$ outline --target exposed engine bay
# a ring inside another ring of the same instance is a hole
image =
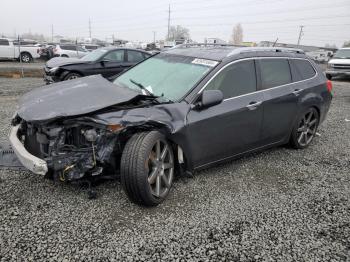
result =
[[[111,159],[113,151],[118,147],[116,142],[119,135],[102,127],[83,125],[76,123],[61,125],[54,125],[44,126],[37,124],[22,122],[18,135],[27,150],[37,157],[46,161],[50,172],[62,181],[69,181],[82,178],[86,174],[93,176],[101,174],[104,166],[112,163]]]

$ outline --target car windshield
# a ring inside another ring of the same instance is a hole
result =
[[[339,50],[335,53],[334,58],[337,58],[350,59],[350,49],[341,49]]]
[[[101,58],[107,51],[106,49],[97,49],[89,53],[83,57],[82,56],[81,60],[86,61],[95,61]]]
[[[217,64],[216,61],[165,54],[160,54],[147,60],[132,68],[114,80],[114,83],[137,91],[146,94],[143,89],[147,89],[152,94],[156,96],[160,96],[172,101],[177,101],[183,97],[187,92],[191,90],[198,81],[211,70],[211,68]]]

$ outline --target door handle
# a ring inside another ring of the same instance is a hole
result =
[[[263,103],[262,102],[262,101],[257,102],[253,101],[254,102],[250,102],[246,107],[250,110],[254,110]]]
[[[304,90],[300,89],[296,89],[292,92],[295,96],[299,96],[299,94]]]

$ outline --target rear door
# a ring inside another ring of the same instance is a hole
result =
[[[257,92],[257,80],[254,59],[237,61],[230,64],[221,70],[207,85],[204,89],[217,89],[222,91],[224,95],[224,100],[221,104],[202,110],[191,110],[187,116],[188,125],[187,129],[188,145],[192,154],[192,160],[195,166],[199,167],[209,163],[224,159],[250,150],[260,146],[260,139],[263,114],[262,106],[263,102],[263,96],[262,92]]]
[[[264,116],[262,132],[262,142],[266,145],[276,143],[285,140],[289,135],[297,113],[297,104],[298,90],[294,90],[289,62],[287,58],[261,58],[257,60],[259,76],[261,80],[260,87],[264,96],[264,103],[263,107],[264,111]]]
[[[125,68],[125,50],[123,49],[117,49],[119,50],[114,50],[107,53],[101,60],[101,61],[96,63],[96,70],[95,74],[100,74],[105,77],[109,77],[119,73],[123,71]]]
[[[126,58],[125,67],[128,68],[135,65],[140,62],[143,61],[146,57],[144,53],[136,50],[127,50],[126,54],[127,54]]]
[[[9,41],[6,39],[0,39],[0,58],[14,58],[14,47],[10,45]]]

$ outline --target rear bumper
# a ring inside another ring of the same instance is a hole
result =
[[[47,162],[31,154],[26,150],[24,146],[18,138],[17,133],[18,133],[19,125],[12,127],[12,129],[10,135],[10,141],[12,148],[14,151],[18,159],[24,167],[25,167],[31,171],[36,174],[43,175],[47,173],[48,169]]]

